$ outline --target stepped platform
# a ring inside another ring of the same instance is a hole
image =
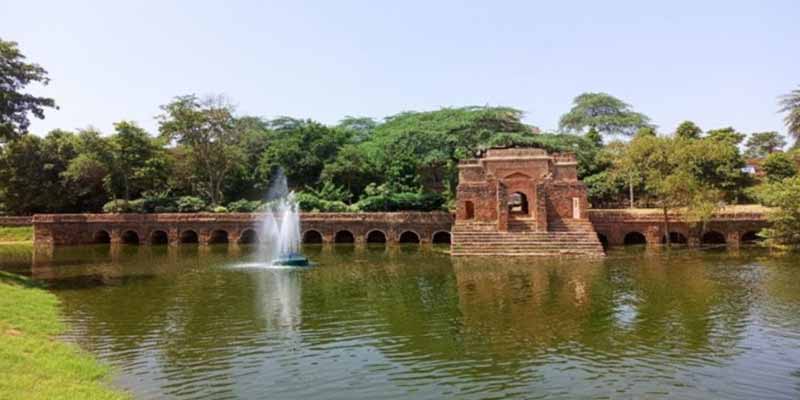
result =
[[[535,257],[570,256],[580,256],[601,257],[605,254],[601,243],[591,223],[587,219],[555,220],[551,222],[547,231],[537,231],[533,221],[523,220],[517,220],[509,221],[509,231],[498,231],[495,223],[479,222],[456,222],[453,227],[452,236],[451,254],[455,256],[512,256]]]

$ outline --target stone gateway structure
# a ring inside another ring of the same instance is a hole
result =
[[[545,150],[534,148],[509,148],[505,149],[489,149],[481,158],[462,161],[459,165],[459,184],[457,190],[457,208],[453,236],[452,255],[487,255],[544,256],[569,254],[576,255],[602,256],[604,252],[587,214],[588,204],[585,185],[577,180],[577,162],[573,154],[548,154]]]

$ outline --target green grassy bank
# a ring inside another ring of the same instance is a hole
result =
[[[0,399],[10,400],[15,399],[125,399],[130,397],[126,394],[112,390],[107,384],[108,369],[76,346],[57,340],[56,336],[66,329],[59,319],[59,306],[57,298],[52,294],[36,286],[26,278],[0,272]]]
[[[21,242],[29,242],[33,241],[33,226],[15,226],[13,227],[0,227],[0,243]]]

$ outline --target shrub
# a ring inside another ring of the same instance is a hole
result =
[[[370,212],[395,211],[427,211],[440,210],[444,204],[445,200],[441,194],[429,192],[424,193],[412,192],[402,192],[391,194],[381,194],[370,196],[363,198],[356,204],[356,208],[362,211]]]
[[[228,204],[227,209],[231,212],[246,212],[244,213],[254,212],[258,210],[262,204],[260,201],[256,201],[250,200],[242,199]]]
[[[144,209],[143,207],[144,203],[143,199],[139,199],[131,201],[117,199],[106,203],[103,207],[103,212],[108,213],[143,213]]]
[[[178,198],[176,203],[177,211],[183,213],[192,213],[204,211],[206,207],[205,201],[197,197],[191,196],[185,196]]]
[[[169,213],[177,211],[176,199],[167,192],[145,192],[142,197],[143,203],[143,210],[147,213]]]
[[[305,192],[296,193],[296,200],[300,209],[300,210],[310,212],[345,212],[351,210],[344,202],[321,199],[311,193]]]
[[[229,213],[228,208],[227,208],[223,206],[217,206],[212,209],[212,212],[217,213]]]

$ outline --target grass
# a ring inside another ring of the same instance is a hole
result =
[[[19,399],[33,400],[46,399],[129,399],[128,394],[113,390],[107,386],[108,368],[102,365],[90,355],[82,351],[76,346],[57,340],[56,336],[64,331],[65,327],[59,318],[59,304],[56,297],[27,279],[16,275],[0,272],[0,399],[12,400]]]
[[[33,226],[15,226],[13,227],[0,227],[0,243],[5,242],[29,242],[33,241]]]

